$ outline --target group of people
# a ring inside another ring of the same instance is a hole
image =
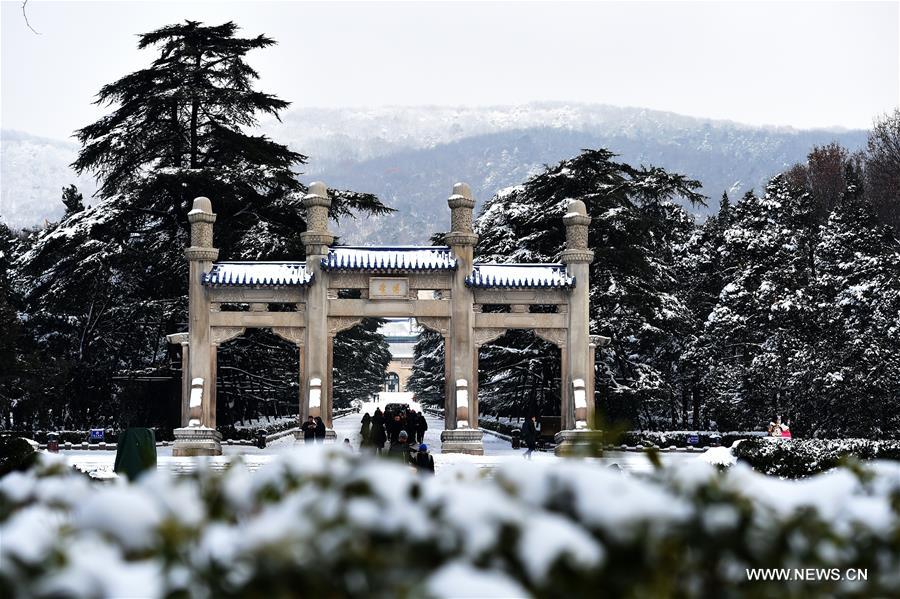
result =
[[[434,474],[434,462],[424,441],[425,433],[428,427],[424,414],[409,410],[397,411],[387,419],[379,407],[371,417],[368,413],[363,415],[360,432],[361,440],[361,450],[398,459],[416,467],[416,469]],[[385,442],[389,443],[386,451]]]
[[[768,436],[777,437],[788,439],[792,437],[790,426],[790,421],[782,422],[781,417],[777,416],[775,420],[770,422],[768,426]]]
[[[326,427],[322,419],[318,417],[309,416],[306,422],[301,425],[301,430],[303,433],[305,443],[310,443],[315,442],[323,444],[326,436]]]

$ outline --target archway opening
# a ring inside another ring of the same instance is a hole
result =
[[[483,426],[506,432],[511,428],[519,428],[527,417],[535,415],[541,428],[541,436],[551,437],[561,429],[562,386],[560,348],[536,335],[532,330],[509,330],[498,338],[480,347],[478,359],[478,395],[479,419]]]
[[[390,355],[388,343],[380,330],[386,320],[375,318],[363,318],[358,324],[335,334],[332,347],[332,406],[333,410],[344,410],[369,400],[384,388]]]
[[[218,427],[262,427],[276,423],[297,420],[299,409],[300,360],[298,347],[276,335],[268,329],[248,329],[243,335],[222,344],[217,351],[216,420]]]

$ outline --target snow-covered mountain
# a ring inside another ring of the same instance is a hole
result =
[[[45,219],[50,220],[58,219],[65,211],[61,199],[61,191],[64,186],[74,183],[84,195],[87,203],[91,203],[89,197],[97,188],[92,176],[78,177],[68,166],[75,158],[78,146],[75,142],[49,139],[13,130],[4,129],[0,134],[0,218],[15,228],[23,228],[42,224]]]
[[[269,121],[262,126],[266,134],[311,157],[301,176],[305,182],[320,178],[331,186],[372,192],[399,211],[393,215],[343,224],[339,232],[345,241],[377,243],[425,242],[433,232],[445,229],[449,218],[445,200],[454,181],[470,182],[480,204],[501,188],[521,182],[540,167],[575,155],[582,148],[604,146],[618,152],[626,163],[662,166],[700,180],[715,206],[723,189],[740,194],[750,188],[760,188],[767,177],[805,158],[811,146],[837,140],[852,150],[861,147],[865,140],[864,131],[813,131],[743,125],[644,109],[569,103],[540,103],[517,106],[459,107],[295,108],[284,113],[283,122]],[[18,227],[60,215],[59,187],[72,181],[93,192],[93,182],[76,180],[65,166],[74,158],[75,146],[66,142],[53,142],[4,131],[0,216]]]

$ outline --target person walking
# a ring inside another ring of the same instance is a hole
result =
[[[537,433],[536,424],[536,415],[531,415],[524,424],[522,428],[522,439],[525,444],[527,449],[523,454],[523,458],[530,460],[532,453],[536,448]]]
[[[367,450],[375,445],[372,441],[372,421],[369,414],[365,413],[361,420],[360,439],[360,450],[362,451]]]
[[[323,421],[322,421],[321,417],[315,417],[315,442],[320,444],[324,442],[326,435],[326,428]]]
[[[424,413],[419,413],[418,416],[417,437],[417,442],[420,444],[424,443],[425,434],[428,429],[427,421]]]
[[[380,454],[383,450],[385,442],[387,439],[385,428],[383,412],[377,407],[372,418],[371,431],[371,440],[377,454]]]
[[[433,457],[428,452],[428,448],[426,444],[422,443],[419,446],[415,456],[414,463],[418,472],[427,474],[434,475],[435,467]]]
[[[392,443],[388,451],[388,457],[395,458],[404,463],[411,463],[411,460],[408,431],[402,430],[398,433],[397,443]]]
[[[392,419],[387,422],[386,427],[389,441],[391,445],[393,445],[398,442],[399,433],[404,430],[405,430],[401,421],[401,417],[400,413],[395,413]]]
[[[313,443],[315,440],[316,427],[316,423],[314,417],[309,416],[308,420],[301,426],[304,438],[304,443]]]
[[[405,422],[404,430],[408,431],[410,443],[418,443],[418,419],[417,414],[414,410],[410,410],[407,414],[406,424]]]

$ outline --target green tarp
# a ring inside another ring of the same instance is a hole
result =
[[[157,462],[155,438],[153,431],[147,428],[128,428],[119,436],[114,470],[118,473],[123,473],[132,481],[142,472],[149,469],[155,469]]]

